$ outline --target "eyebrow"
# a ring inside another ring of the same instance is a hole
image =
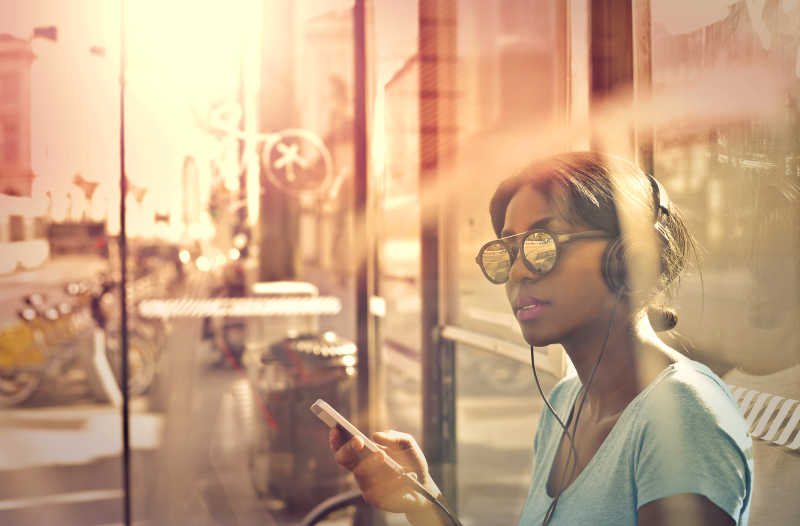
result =
[[[544,227],[550,224],[553,220],[557,219],[553,216],[549,216],[538,220],[530,225],[528,227],[525,231],[528,231]],[[504,230],[500,233],[500,237],[505,237],[509,236],[514,235],[514,231]]]

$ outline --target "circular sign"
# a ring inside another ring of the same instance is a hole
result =
[[[332,162],[330,154],[322,140],[310,131],[299,129],[288,129],[277,134],[277,139],[268,145],[263,160],[269,178],[275,186],[289,193],[298,194],[315,194],[325,191],[331,183],[332,175]]]

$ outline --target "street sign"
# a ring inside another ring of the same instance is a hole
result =
[[[275,141],[269,144],[262,156],[262,161],[270,181],[276,186],[286,192],[298,195],[303,194],[316,194],[324,192],[331,184],[333,171],[331,156],[323,141],[312,132],[301,129],[287,129],[278,133]]]

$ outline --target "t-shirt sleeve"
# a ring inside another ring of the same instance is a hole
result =
[[[674,495],[689,493],[703,495],[738,522],[749,501],[752,475],[752,443],[738,409],[725,390],[708,377],[694,383],[666,382],[656,387],[640,408],[641,427],[638,434],[638,446],[634,465],[637,503],[637,508],[652,501]]]

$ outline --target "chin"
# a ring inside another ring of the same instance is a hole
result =
[[[521,324],[520,326],[523,337],[528,344],[538,348],[552,344],[560,343],[560,339],[558,335],[544,327],[526,327]]]

